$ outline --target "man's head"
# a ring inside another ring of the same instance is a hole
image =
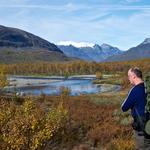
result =
[[[130,82],[132,85],[136,85],[137,83],[142,81],[142,73],[140,69],[136,67],[134,68],[130,68],[128,72],[128,78]]]

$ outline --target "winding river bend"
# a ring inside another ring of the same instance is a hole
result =
[[[116,85],[97,85],[92,83],[92,80],[96,78],[93,76],[82,76],[70,77],[69,79],[65,79],[62,77],[37,77],[19,76],[10,76],[9,79],[11,86],[10,85],[7,89],[10,91],[16,90],[16,92],[27,95],[39,95],[42,93],[46,94],[47,95],[60,95],[61,91],[61,87],[65,87],[70,89],[71,92],[70,95],[74,96],[82,94],[91,94],[104,92],[109,91],[118,91],[120,88],[120,86]]]

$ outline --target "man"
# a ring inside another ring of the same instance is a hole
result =
[[[123,101],[122,107],[122,111],[124,112],[129,110],[130,108],[131,110],[131,114],[134,120],[132,126],[135,132],[135,140],[136,150],[147,150],[145,149],[144,140],[144,122],[145,114],[146,96],[145,89],[143,80],[142,79],[142,73],[140,69],[138,68],[130,68],[128,72],[128,78],[132,86],[132,87],[128,95],[128,96],[124,102]],[[150,150],[150,147],[149,148]]]

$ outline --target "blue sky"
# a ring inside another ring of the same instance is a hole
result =
[[[145,38],[150,37],[150,0],[6,0],[0,0],[0,24],[6,26],[14,27],[22,29],[37,35],[51,42],[56,43],[63,41],[87,42],[100,44],[105,43],[115,46],[123,50],[126,50],[143,42]]]

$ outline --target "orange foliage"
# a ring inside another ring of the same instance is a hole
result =
[[[7,72],[10,74],[33,74],[52,75],[61,75],[84,74],[95,74],[96,72],[107,73],[114,73],[119,72],[126,73],[129,68],[132,67],[136,66],[142,69],[144,73],[144,74],[150,71],[150,59],[143,59],[141,60],[132,61],[122,62],[107,62],[103,63],[89,62],[79,61],[75,62],[63,63],[51,63],[41,62],[37,63],[37,62],[32,64],[27,63],[23,63],[17,64],[6,65],[7,69]]]

